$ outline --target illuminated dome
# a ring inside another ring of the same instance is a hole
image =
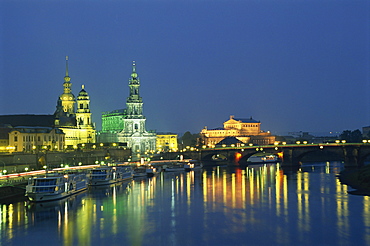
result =
[[[68,100],[68,101],[75,100],[75,98],[73,94],[71,93],[63,93],[62,95],[61,93],[60,99],[65,101]]]
[[[84,85],[82,85],[82,88],[78,95],[78,99],[88,99],[89,98],[88,94],[84,89]]]

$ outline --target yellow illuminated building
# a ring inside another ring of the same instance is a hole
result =
[[[236,119],[232,114],[229,119],[223,123],[223,128],[210,129],[204,128],[200,133],[202,144],[211,147],[217,144],[224,139],[228,137],[235,137],[240,141],[244,143],[251,143],[257,145],[264,145],[273,144],[275,141],[275,136],[273,136],[268,132],[261,131],[260,127],[261,125],[260,121],[255,121],[252,117],[248,119]]]
[[[77,101],[71,90],[72,83],[69,81],[71,80],[68,73],[68,57],[66,57],[66,74],[64,78],[63,88],[64,87],[63,92],[58,99],[57,108],[54,114],[55,118],[55,126],[62,130],[65,134],[65,146],[77,146],[78,144],[89,143],[95,143],[96,139],[96,132],[94,126],[92,122],[92,114],[90,110],[90,99],[88,94],[85,90],[84,84],[82,88],[77,97]],[[77,103],[77,109],[75,108]]]
[[[178,147],[177,136],[178,138],[177,134],[167,133],[168,134],[162,133],[164,134],[159,133],[157,134],[156,143],[156,147],[157,151],[177,151]]]
[[[43,149],[46,150],[52,150],[56,151],[63,150],[65,143],[65,134],[61,130],[56,128],[42,127],[14,127],[9,133],[9,145],[10,147],[9,151],[30,151]]]
[[[90,108],[90,98],[83,85],[76,99],[72,91],[72,85],[68,70],[68,57],[66,57],[66,69],[63,86],[63,93],[58,97],[56,109],[54,114],[46,115],[35,115],[31,114],[15,115],[0,115],[0,151],[30,151],[36,148],[40,148],[57,151],[67,148],[73,148],[80,144],[96,142],[96,132],[94,124],[92,121],[92,114]],[[18,128],[22,130],[12,130]],[[11,128],[12,133],[9,132]]]
[[[9,152],[9,147],[10,149],[9,142],[9,132],[13,129],[9,126],[7,127],[0,127],[0,152]]]

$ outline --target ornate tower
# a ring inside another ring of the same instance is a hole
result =
[[[156,137],[156,132],[147,132],[145,126],[146,119],[143,114],[143,102],[140,96],[139,92],[140,86],[140,82],[138,76],[136,72],[136,66],[134,61],[133,63],[131,77],[129,80],[129,87],[130,91],[126,103],[126,107],[125,111],[123,115],[123,129],[117,136],[119,142],[126,142],[128,147],[132,150],[133,159],[140,158],[141,154],[146,152],[155,151]]]
[[[139,133],[145,132],[145,122],[146,120],[143,114],[143,102],[141,97],[139,93],[140,85],[140,81],[136,72],[136,66],[134,61],[131,74],[131,78],[129,78],[129,84],[130,92],[126,102],[126,113],[124,117],[124,132],[134,133],[135,132],[141,132]]]
[[[71,80],[68,74],[68,56],[66,56],[66,74],[64,78],[64,82],[63,85],[64,89],[64,93],[60,96],[61,103],[63,110],[67,115],[68,116],[73,116],[75,113],[75,97],[72,93],[71,89],[72,83],[69,81]]]
[[[88,94],[85,90],[84,87],[84,85],[82,85],[82,88],[78,95],[77,100],[77,105],[76,116],[77,126],[82,128],[88,126],[92,126],[91,117],[90,105],[89,107],[90,102]]]
[[[133,70],[131,74],[131,78],[129,79],[129,83],[130,93],[126,103],[127,109],[126,115],[127,114],[126,118],[139,119],[144,119],[143,112],[143,104],[142,99],[139,94],[140,85],[140,81],[136,72],[136,66],[134,61],[133,64]]]
[[[78,95],[77,99],[77,103],[76,118],[77,128],[82,130],[79,133],[79,138],[82,143],[91,143],[95,142],[95,130],[92,121],[92,114],[90,110],[90,99],[88,94],[85,90],[83,85],[82,84],[82,88]]]

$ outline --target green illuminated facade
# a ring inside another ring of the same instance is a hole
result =
[[[132,149],[133,154],[140,154],[146,152],[155,151],[156,147],[156,133],[146,131],[145,122],[146,124],[146,119],[143,113],[143,101],[141,96],[140,98],[140,81],[136,69],[135,62],[133,65],[131,76],[129,80],[129,96],[126,101],[126,109],[121,109],[102,113],[102,130],[98,135],[100,142],[118,142],[127,143],[127,146]]]
[[[120,110],[116,110],[109,112],[104,112],[102,115],[102,131],[106,132],[107,131],[119,132],[123,130],[124,128],[124,124],[123,120],[124,116],[124,111],[126,110],[121,109]]]

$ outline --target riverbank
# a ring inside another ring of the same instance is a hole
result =
[[[356,190],[352,191],[347,192],[355,195],[370,195],[370,165],[367,165],[357,169],[346,169],[342,171],[339,175],[339,180],[340,180],[342,184],[346,184]]]
[[[16,184],[18,185],[10,186],[1,186],[0,189],[0,203],[9,203],[20,200],[25,199],[25,190],[26,184]]]

